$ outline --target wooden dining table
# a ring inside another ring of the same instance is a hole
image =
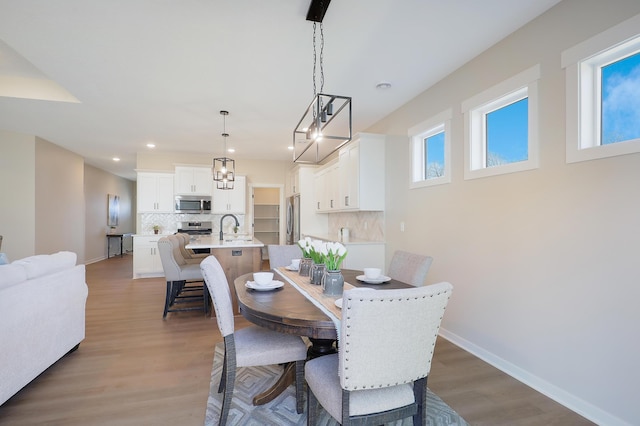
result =
[[[308,337],[311,343],[307,357],[312,358],[336,352],[334,344],[337,338],[337,333],[335,324],[324,312],[305,297],[298,289],[293,286],[276,271],[274,279],[284,282],[284,286],[273,291],[257,291],[246,288],[245,284],[253,279],[253,273],[243,274],[234,280],[234,287],[236,292],[240,313],[248,320],[255,324],[275,331]],[[283,374],[275,385],[266,391],[254,397],[254,405],[264,404],[272,400],[286,389],[293,382],[294,374],[293,363],[286,366]],[[355,278],[363,273],[356,270],[341,270],[346,282],[356,287],[371,288],[381,290],[388,289],[411,288],[411,285],[394,279],[382,284],[368,284]]]

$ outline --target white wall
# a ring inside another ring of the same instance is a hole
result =
[[[640,1],[565,0],[547,13],[488,50],[366,131],[401,136],[387,146],[387,181],[386,239],[388,260],[396,248],[432,255],[434,260],[427,282],[451,281],[455,290],[443,323],[443,335],[597,423],[610,425],[637,424],[640,419],[637,385],[640,381],[639,304],[640,292],[640,153],[574,164],[565,164],[565,77],[560,65],[560,52],[640,12]],[[540,62],[540,168],[532,171],[465,181],[463,177],[463,117],[460,102]],[[451,184],[409,190],[409,144],[406,129],[452,106],[453,177]],[[405,232],[400,232],[400,222],[405,222]]]
[[[174,172],[176,165],[208,166],[211,167],[214,155],[208,155],[200,153],[172,152],[166,152],[146,151],[137,154],[136,170]],[[291,166],[291,161],[268,161],[235,159],[236,165],[236,175],[247,175],[247,184],[253,183],[262,184],[284,184],[287,172]]]
[[[75,252],[78,258],[78,263],[84,263],[84,251],[85,247],[84,234],[85,212],[83,183],[84,179],[84,161],[82,157],[74,153],[47,141],[36,137],[35,164],[36,175],[35,194],[35,254],[47,254],[63,250]]]
[[[3,235],[2,252],[6,253],[10,261],[33,255],[35,250],[35,138],[32,136],[0,130],[0,235]]]

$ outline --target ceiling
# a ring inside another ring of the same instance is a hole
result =
[[[313,24],[305,19],[310,0],[0,0],[0,129],[39,136],[84,157],[89,164],[126,178],[135,179],[136,153],[146,149],[146,143],[155,142],[157,151],[186,151],[210,156],[222,154],[223,109],[231,112],[226,120],[227,145],[236,149],[233,159],[291,160],[292,131],[313,97]],[[364,130],[483,51],[559,2],[559,0],[333,0],[324,18],[324,92],[353,97],[353,133]],[[377,82],[391,82],[391,89],[376,89]]]

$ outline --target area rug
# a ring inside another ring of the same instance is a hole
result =
[[[253,406],[252,402],[253,396],[272,385],[282,373],[282,366],[271,366],[251,367],[239,368],[237,372],[233,398],[227,422],[229,426],[290,426],[306,425],[306,412],[302,414],[297,414],[295,406],[295,388],[291,386],[277,398],[269,403],[261,406]],[[220,409],[222,402],[222,395],[217,392],[222,369],[223,351],[223,343],[216,345],[209,395],[204,426],[213,426],[218,424]],[[427,424],[431,426],[468,426],[467,422],[437,396],[428,389],[427,400]],[[332,426],[339,424],[323,410],[321,410],[318,425],[325,426]],[[389,424],[395,426],[412,425],[412,418],[407,419]]]

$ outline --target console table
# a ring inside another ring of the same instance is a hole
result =
[[[120,256],[124,255],[123,254],[123,238],[126,236],[131,235],[127,233],[119,233],[117,234],[106,234],[107,240],[107,244],[108,254],[107,258],[110,258],[110,242],[112,238],[115,238],[120,240]],[[114,254],[115,257],[118,254]]]

